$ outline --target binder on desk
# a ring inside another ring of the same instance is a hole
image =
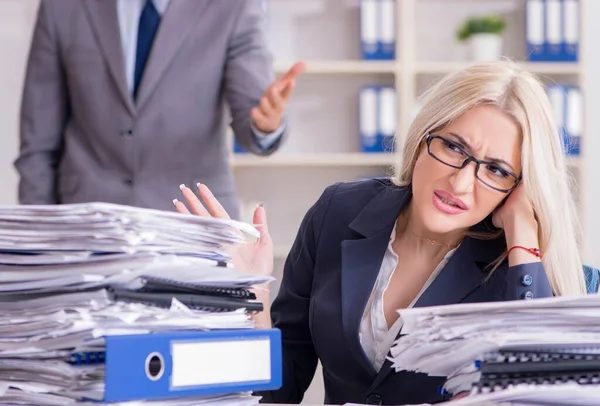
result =
[[[393,87],[381,87],[378,92],[378,127],[379,149],[383,152],[392,152],[394,149],[394,137],[397,121],[397,111],[396,94]]]
[[[359,133],[361,149],[364,152],[381,152],[378,131],[378,87],[374,86],[365,86],[360,90],[359,97]]]
[[[527,48],[527,59],[533,62],[546,60],[545,21],[545,10],[543,0],[527,0],[526,7],[526,26]]]
[[[580,0],[562,0],[563,34],[563,51],[562,49],[563,60],[567,62],[575,62],[579,60],[580,19]]]
[[[161,333],[142,335],[118,335],[106,337],[105,376],[105,389],[103,402],[118,402],[142,399],[181,398],[191,396],[208,396],[238,392],[271,390],[278,389],[282,383],[281,333],[276,328],[266,330],[236,330],[170,333]]]
[[[378,0],[361,0],[360,7],[360,33],[362,57],[365,60],[374,60],[379,59],[378,28]]]
[[[544,60],[556,62],[557,61],[563,61],[564,57],[563,52],[564,44],[563,35],[562,0],[545,0],[545,41],[546,47]]]
[[[378,0],[378,20],[377,24],[378,30],[378,59],[385,60],[394,60],[396,52],[395,51],[396,46],[395,35],[396,30],[395,25],[395,18],[396,14],[395,9],[395,0]]]

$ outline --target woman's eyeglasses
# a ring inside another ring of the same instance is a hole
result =
[[[495,190],[505,193],[511,192],[520,182],[521,178],[498,163],[485,161],[477,159],[467,152],[462,146],[455,142],[444,137],[437,135],[427,134],[426,141],[429,155],[438,161],[448,166],[458,169],[463,169],[471,162],[476,163],[475,174],[477,179],[487,186]]]

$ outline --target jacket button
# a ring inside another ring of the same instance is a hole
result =
[[[381,396],[380,395],[375,393],[371,393],[366,397],[365,402],[366,404],[377,405],[381,405],[383,404],[383,400]]]
[[[527,300],[533,299],[534,297],[533,293],[531,291],[527,291],[522,295],[522,299]]]
[[[133,130],[131,129],[125,129],[120,132],[120,134],[123,136],[133,136]]]
[[[524,286],[530,286],[533,282],[533,278],[528,274],[526,274],[521,277],[521,284]]]
[[[131,186],[133,184],[133,180],[129,178],[125,178],[124,180],[123,178],[123,181],[126,185]]]

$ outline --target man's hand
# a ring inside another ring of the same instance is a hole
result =
[[[288,102],[295,85],[295,80],[305,69],[305,62],[298,62],[291,67],[283,76],[275,80],[267,89],[261,98],[259,106],[252,109],[251,114],[255,127],[260,131],[264,133],[271,133],[277,130],[282,123],[284,110]]]

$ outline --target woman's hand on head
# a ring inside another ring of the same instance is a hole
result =
[[[253,223],[260,233],[260,238],[254,242],[249,241],[245,244],[234,245],[229,253],[232,259],[233,264],[236,269],[255,275],[270,276],[273,271],[274,254],[273,243],[268,230],[266,215],[264,207],[258,206],[255,210],[253,218]],[[230,217],[222,206],[206,185],[198,184],[198,189],[202,202],[191,189],[186,186],[182,185],[181,190],[184,198],[189,208],[182,202],[176,199],[174,201],[175,208],[179,213],[186,214],[194,214],[199,216],[229,219]]]
[[[522,224],[538,226],[532,204],[527,195],[523,184],[519,184],[510,194],[504,203],[504,204],[497,208],[492,217],[493,223],[498,228],[506,229],[515,226],[517,223]]]

